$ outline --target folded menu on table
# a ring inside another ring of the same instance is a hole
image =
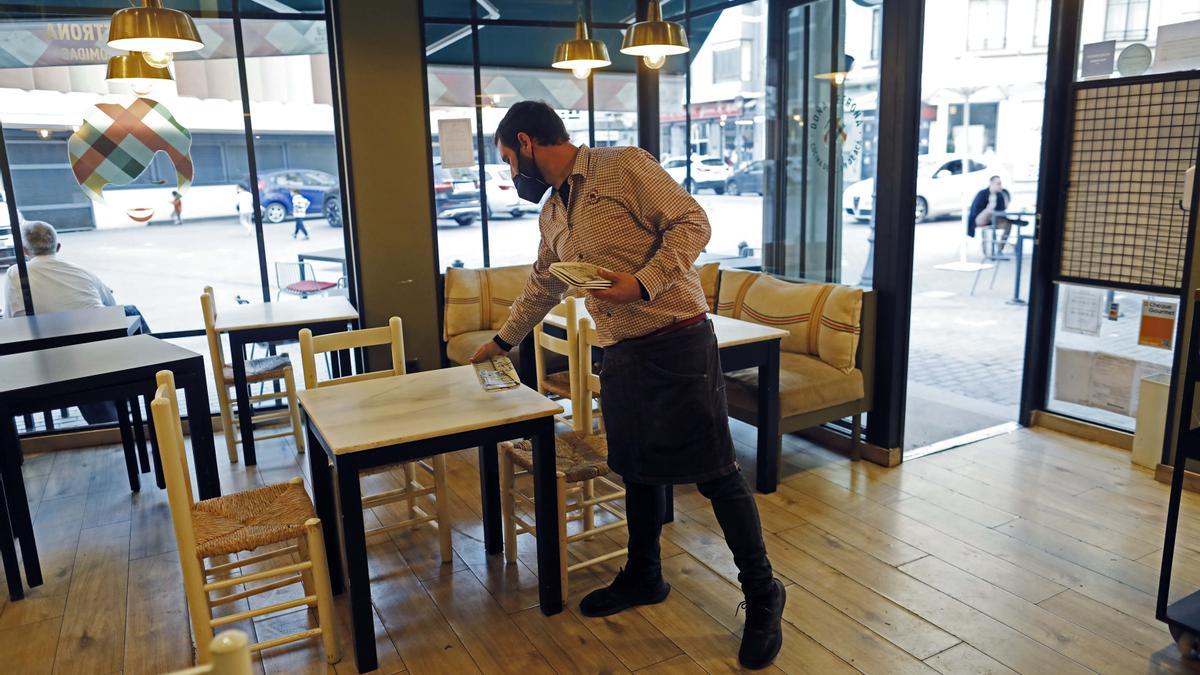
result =
[[[480,363],[473,364],[477,377],[482,388],[486,391],[496,391],[510,389],[519,386],[520,380],[510,359],[505,356],[499,356]]]
[[[602,289],[612,287],[612,282],[600,275],[599,271],[603,269],[591,263],[579,262],[557,262],[550,265],[550,272],[559,279],[572,286],[585,289]]]

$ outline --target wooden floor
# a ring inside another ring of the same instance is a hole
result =
[[[1180,672],[1196,669],[1181,662],[1165,628],[1153,618],[1167,489],[1130,464],[1125,452],[1046,432],[1024,430],[887,469],[849,461],[793,438],[787,438],[785,481],[776,494],[758,497],[771,560],[788,587],[784,646],[774,673],[1084,673]],[[578,598],[614,573],[616,565],[572,577],[570,610],[548,619],[537,608],[533,541],[523,536],[517,565],[483,555],[475,452],[451,454],[454,564],[439,565],[435,535],[429,528],[373,538],[370,557],[380,671],[424,673],[720,673],[734,671],[741,626],[735,568],[706,501],[691,488],[678,493],[676,522],[664,531],[664,569],[674,589],[667,602],[605,619],[584,619],[577,611]],[[118,449],[102,448],[29,457],[25,467],[46,582],[18,603],[0,603],[0,671],[8,673],[158,673],[191,665],[192,646],[165,494],[151,485],[131,497]],[[303,472],[293,446],[278,440],[259,449],[260,465],[252,470],[222,460],[222,486],[227,490],[280,481]],[[1178,594],[1200,585],[1200,497],[1187,495],[1180,540],[1197,544],[1177,557]],[[272,649],[255,660],[265,673],[318,672],[327,669],[318,642]],[[295,629],[311,619],[303,610],[240,627],[262,639]],[[331,671],[354,673],[344,596],[340,598],[339,632],[346,655]],[[753,429],[738,426],[734,435],[751,472]]]

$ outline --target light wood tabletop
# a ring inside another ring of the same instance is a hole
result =
[[[280,326],[311,324],[332,321],[350,321],[358,319],[358,312],[345,297],[316,297],[295,301],[282,301],[242,305],[218,312],[214,328],[220,333]]]
[[[480,387],[472,365],[450,368],[300,391],[298,397],[309,418],[334,453],[340,455],[561,414],[564,408],[525,386],[497,392],[486,392]]]
[[[726,348],[751,343],[783,338],[787,335],[787,331],[741,320],[709,313],[708,318],[712,321],[719,348]],[[544,323],[566,330],[566,320],[564,316],[555,314],[545,316]],[[590,316],[582,302],[578,309],[579,318]]]

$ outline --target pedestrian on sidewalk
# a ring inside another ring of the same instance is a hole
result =
[[[305,218],[310,201],[304,197],[298,189],[291,189],[293,214],[295,225],[292,237],[295,239],[298,235],[302,235],[305,240],[309,239],[309,234],[305,226]]]

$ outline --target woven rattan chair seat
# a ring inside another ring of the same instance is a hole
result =
[[[246,360],[246,374],[248,382],[282,379],[284,368],[291,365],[290,359],[287,354],[266,357]],[[232,365],[226,364],[224,368],[224,376],[226,380],[231,382],[235,379]]]
[[[305,536],[304,523],[315,515],[311,501],[302,484],[296,483],[285,483],[227,495],[198,502],[192,507],[192,513],[198,556],[205,557],[234,553]]]
[[[556,469],[563,474],[568,482],[579,482],[599,477],[608,474],[606,437],[602,434],[589,434],[585,432],[572,431],[556,434]],[[524,469],[532,471],[533,465],[532,444],[527,439],[514,443],[512,454],[513,462]]]

